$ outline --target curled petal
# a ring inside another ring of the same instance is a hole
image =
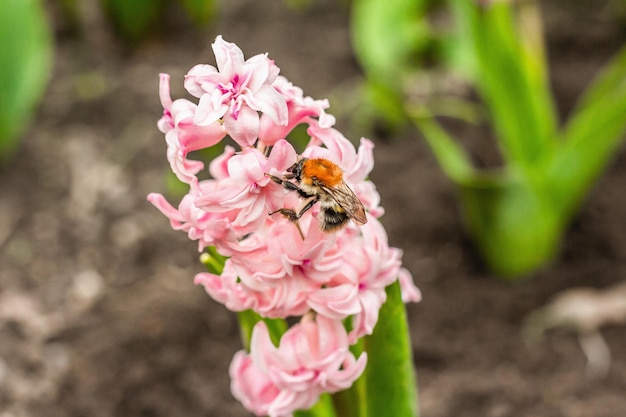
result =
[[[205,93],[200,98],[196,113],[194,114],[193,123],[200,126],[209,125],[217,122],[228,112],[228,105],[224,103],[221,99],[216,100],[213,94]]]
[[[323,288],[310,294],[307,300],[308,305],[317,313],[336,320],[340,320],[351,315],[359,313],[362,309],[358,296],[358,286],[350,284],[345,284],[332,287]]]
[[[362,305],[362,308],[361,312],[353,317],[353,328],[349,335],[349,340],[351,344],[355,343],[360,337],[372,334],[378,320],[380,309],[386,300],[386,294],[384,289],[378,289],[365,292],[362,293],[360,297]]]
[[[244,55],[241,49],[235,44],[224,40],[220,34],[212,45],[213,52],[216,58],[216,62],[220,73],[224,75],[226,78],[230,78],[242,69],[244,62]]]
[[[191,68],[187,74],[185,75],[184,84],[185,89],[193,96],[199,98],[203,96],[207,91],[211,91],[215,86],[224,81],[224,76],[218,72],[218,71],[214,66],[205,64],[200,64]]]
[[[405,268],[400,268],[398,275],[399,282],[401,290],[402,300],[404,303],[413,302],[420,302],[422,297],[420,290],[414,285],[413,279],[410,272]]]
[[[162,106],[165,110],[171,108],[172,102],[170,91],[170,74],[161,73],[160,76],[159,91],[159,95]]]
[[[236,353],[229,367],[229,373],[231,380],[231,391],[234,397],[242,403],[244,407],[258,416],[262,416],[270,414],[270,407],[276,408],[276,403],[282,400],[276,398],[280,395],[279,389],[273,384],[266,374],[256,367],[251,358],[243,350]]]

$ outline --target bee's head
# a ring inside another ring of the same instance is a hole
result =
[[[287,169],[287,172],[291,173],[293,176],[297,181],[301,181],[301,177],[303,168],[305,163],[308,159],[303,157],[297,161],[297,162]]]

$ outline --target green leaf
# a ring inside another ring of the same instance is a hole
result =
[[[626,88],[626,46],[622,46],[621,50],[613,58],[602,70],[595,78],[591,85],[589,85],[578,101],[575,111],[579,112],[590,106],[602,106],[602,102],[605,98],[613,95],[622,94]]]
[[[534,166],[541,165],[546,157],[552,154],[555,146],[556,114],[548,83],[546,66],[541,42],[536,41],[537,33],[528,34],[517,27],[511,4],[504,2],[499,2],[482,7],[472,0],[453,0],[455,16],[460,28],[460,35],[471,52],[470,64],[474,66],[469,72],[480,94],[489,108],[501,148],[508,163],[518,165],[531,177],[535,176]],[[532,27],[528,22],[528,17],[533,14],[526,13],[525,28]],[[540,26],[539,22],[535,22],[535,26]]]
[[[209,24],[215,16],[216,12],[216,2],[213,0],[181,0],[183,6],[186,10],[188,14],[195,24],[202,26]]]
[[[564,224],[564,220],[541,192],[534,191],[533,187],[524,180],[525,176],[509,173],[491,177],[491,181],[474,181],[459,185],[459,189],[465,226],[491,270],[500,276],[511,280],[522,278],[550,261],[556,253]]]
[[[406,114],[403,110],[403,103],[407,79],[420,65],[420,56],[431,40],[429,24],[425,16],[426,9],[431,0],[353,0],[351,10],[351,22],[350,26],[354,52],[366,75],[365,96],[373,108],[372,121],[384,120],[390,129],[394,129],[406,123]]]
[[[379,319],[373,334],[364,338],[363,346],[368,355],[368,362],[363,375],[366,393],[363,399],[364,403],[362,417],[414,417],[418,415],[417,403],[416,380],[412,359],[412,351],[405,307],[402,301],[399,283],[397,281],[387,288],[387,300],[380,311]]]
[[[0,157],[6,157],[17,145],[18,141],[43,93],[50,75],[53,49],[52,40],[42,3],[37,0],[1,0],[0,5],[0,38],[1,42],[0,53]]]
[[[591,185],[609,163],[617,148],[623,141],[626,128],[626,46],[622,49],[597,77],[593,84],[587,89],[565,127],[558,153],[556,153],[547,170],[547,180],[552,189],[550,195],[555,205],[567,216],[571,216]]]
[[[435,119],[426,114],[417,114],[412,117],[413,121],[423,134],[445,174],[453,181],[458,184],[464,184],[470,182],[475,177],[476,173],[466,153],[462,148],[439,124]]]
[[[417,67],[415,59],[418,53],[428,43],[430,30],[425,15],[426,6],[430,4],[428,0],[353,0],[351,14],[351,30],[354,51],[369,78],[388,85],[397,84],[401,82],[397,75],[405,74]]]

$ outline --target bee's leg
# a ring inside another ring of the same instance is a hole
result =
[[[269,177],[273,181],[281,185],[286,189],[290,191],[296,191],[303,198],[310,198],[315,196],[308,193],[301,189],[298,185],[280,178],[276,176],[266,173],[265,175]]]
[[[319,201],[319,195],[316,195],[303,206],[297,214],[297,218],[299,219],[303,214],[313,207],[313,205]]]
[[[269,213],[269,215],[273,215],[274,214],[279,213],[288,218],[290,221],[295,222],[299,219],[300,216],[298,214],[295,210],[286,208],[282,208],[280,209],[279,209]]]
[[[276,213],[280,213],[289,219],[290,221],[295,222],[306,212],[313,207],[313,206],[320,198],[316,196],[317,197],[308,201],[299,211],[295,211],[294,209],[284,208],[279,209],[273,212],[269,213],[270,216]]]
[[[276,213],[280,213],[284,216],[288,218],[289,220],[295,224],[302,239],[305,240],[305,237],[299,225],[298,221],[301,216],[307,211],[319,200],[319,196],[314,196],[316,197],[308,201],[297,213],[295,210],[287,208],[282,208],[268,214],[272,215]]]

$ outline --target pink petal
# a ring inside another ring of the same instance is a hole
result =
[[[232,78],[236,73],[240,72],[244,64],[244,55],[241,49],[236,44],[224,41],[221,35],[216,37],[216,39],[212,46],[219,72],[225,76],[228,79]]]
[[[297,156],[296,152],[292,145],[287,140],[279,140],[274,145],[268,158],[266,165],[266,172],[270,172],[273,168],[279,171],[284,171],[296,162]]]
[[[209,125],[216,122],[226,114],[228,110],[228,105],[220,103],[216,104],[211,94],[206,93],[201,96],[193,119],[193,123],[199,126]]]
[[[353,165],[347,174],[352,182],[357,182],[364,181],[373,169],[374,165],[373,151],[374,145],[372,141],[365,138],[361,138],[360,145]]]
[[[272,342],[265,322],[259,321],[254,327],[252,333],[250,343],[250,352],[254,363],[261,369],[267,372],[267,366],[271,363],[273,358],[277,353],[277,349]]]
[[[422,297],[419,289],[415,285],[412,277],[410,272],[405,268],[400,268],[398,275],[399,283],[401,288],[402,300],[404,303],[413,302],[420,302]]]
[[[265,163],[266,159],[257,149],[251,148],[247,148],[242,152],[232,157],[228,162],[228,169],[230,176],[236,178],[246,184],[253,184],[258,180],[264,178],[264,171],[261,165]]]
[[[212,65],[200,64],[192,67],[184,77],[184,88],[193,96],[199,98],[206,93],[210,93],[218,84],[227,81],[223,75]]]
[[[151,203],[163,214],[173,222],[172,225],[177,224],[177,226],[181,222],[185,221],[185,219],[176,208],[169,204],[163,195],[156,193],[151,193],[147,196],[147,200]]]
[[[261,85],[253,94],[255,95],[246,95],[246,99],[252,108],[259,110],[271,118],[276,125],[283,126],[287,125],[288,121],[288,115],[287,104],[283,96],[281,96],[271,85]]]
[[[267,415],[270,411],[270,408],[277,398],[280,392],[278,388],[272,383],[264,372],[255,366],[251,357],[242,350],[235,354],[229,368],[229,374],[231,378],[231,391],[234,397],[243,403],[245,408],[259,416]]]
[[[216,179],[223,179],[229,177],[228,166],[228,162],[231,157],[235,155],[235,149],[231,146],[226,146],[223,153],[212,160],[209,165],[209,171],[212,177]]]
[[[242,72],[246,74],[246,78],[243,82],[242,85],[254,94],[264,84],[268,83],[268,78],[270,74],[270,69],[271,61],[268,59],[267,54],[259,54],[250,58],[244,63]]]
[[[345,284],[339,286],[321,289],[310,294],[307,300],[308,305],[319,314],[336,320],[340,320],[350,315],[356,314],[360,312],[362,308],[358,296],[358,289],[357,285]]]
[[[259,116],[257,112],[246,105],[243,105],[240,109],[236,119],[233,116],[231,112],[227,112],[224,116],[224,126],[230,137],[243,148],[253,146],[257,139],[259,128]]]
[[[172,101],[170,93],[170,74],[161,73],[160,76],[159,91],[159,95],[161,103],[164,109],[171,109]]]
[[[343,369],[333,374],[323,386],[324,389],[332,393],[349,388],[362,374],[367,363],[367,353],[363,352],[355,362],[349,355],[350,359],[343,364]]]

